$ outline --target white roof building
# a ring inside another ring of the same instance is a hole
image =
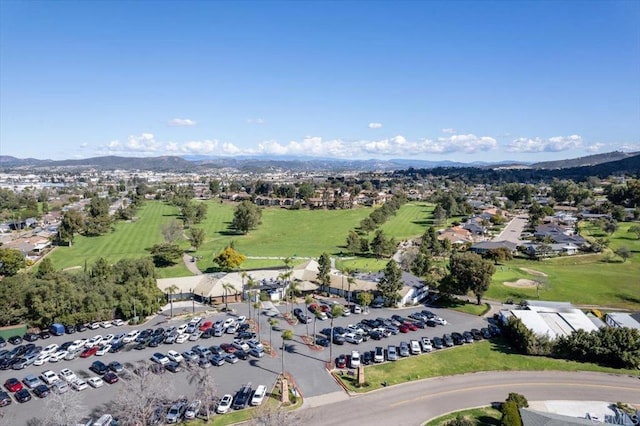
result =
[[[536,335],[546,335],[552,340],[560,336],[566,336],[579,329],[589,332],[598,329],[585,313],[568,303],[556,303],[529,301],[529,305],[523,309],[519,309],[505,310],[501,311],[502,320],[506,321],[510,317],[516,317]]]

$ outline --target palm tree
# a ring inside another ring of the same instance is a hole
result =
[[[224,296],[225,302],[225,311],[228,311],[228,292],[231,291],[235,291],[235,287],[230,283],[225,283],[222,285],[225,292]]]
[[[284,377],[285,368],[285,364],[284,359],[285,358],[286,346],[285,342],[292,339],[294,334],[293,335],[293,330],[284,330],[282,333],[282,376]]]
[[[269,330],[270,330],[269,337],[270,340],[269,341],[270,350],[273,350],[272,341],[272,332],[275,326],[278,325],[279,321],[275,318],[270,318],[268,321],[270,327]]]
[[[356,283],[354,282],[356,281],[354,276],[350,273],[347,278],[348,286],[348,300],[347,298],[348,303],[351,303],[351,286]]]
[[[291,303],[290,312],[291,313],[293,309],[294,301],[295,296],[300,292],[300,283],[296,281],[290,281],[289,284],[289,298]]]
[[[247,289],[246,289],[249,308],[249,317],[251,317],[251,303],[250,303],[254,298],[252,295],[256,287],[256,282],[253,278],[253,277],[249,275],[248,278],[247,285]]]
[[[166,292],[167,292],[169,296],[168,297],[170,303],[171,309],[170,313],[171,312],[170,316],[172,319],[173,315],[173,295],[177,293],[180,288],[174,284],[173,284],[166,288]]]
[[[308,311],[309,305],[313,303],[313,298],[309,295],[308,294],[305,298],[305,304],[307,308],[307,312]],[[306,323],[306,331],[307,337],[309,334],[309,329],[308,320]],[[315,335],[314,337],[314,346],[315,344]]]
[[[260,320],[259,314],[260,302],[256,301],[253,304],[255,320],[257,329],[258,329],[258,336],[259,342],[261,339],[261,328],[259,322],[259,318]]]
[[[330,356],[329,365],[332,366],[333,364],[332,347],[333,349],[333,336],[334,318],[342,315],[344,311],[344,307],[338,303],[332,305],[331,310],[331,319],[329,343],[330,351]]]

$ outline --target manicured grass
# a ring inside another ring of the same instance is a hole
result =
[[[515,371],[526,370],[530,371],[549,370],[572,371],[592,371],[619,374],[639,375],[638,370],[626,370],[603,367],[595,364],[574,362],[544,357],[528,356],[518,354],[512,351],[503,339],[497,339],[490,341],[483,341],[436,352],[371,366],[365,367],[365,380],[370,385],[359,389],[355,387],[353,377],[336,375],[350,391],[365,392],[382,387],[383,382],[392,385],[410,381],[446,375],[453,375],[483,371]]]
[[[451,309],[461,312],[467,313],[472,315],[481,316],[490,310],[490,305],[487,303],[483,303],[479,305],[475,303],[462,300],[456,298],[452,299],[439,299],[436,304],[439,307]]]
[[[469,418],[473,420],[477,426],[494,425],[500,425],[500,421],[502,414],[500,411],[488,406],[454,412],[434,419],[426,423],[425,426],[439,426],[450,420],[452,420],[460,416]]]
[[[412,237],[416,237],[422,235],[427,227],[431,225],[432,212],[435,206],[430,204],[424,203],[411,202],[402,206],[395,215],[391,217],[380,227],[387,237],[392,237],[399,241]],[[370,240],[375,235],[375,231],[369,235]]]
[[[373,257],[368,258],[362,257],[355,257],[351,258],[347,258],[342,260],[336,260],[336,267],[341,268],[346,267],[353,270],[362,271],[379,271],[385,268],[386,265],[389,261],[389,259],[377,259]]]
[[[177,211],[175,207],[159,202],[146,202],[139,211],[135,222],[117,222],[114,231],[106,235],[95,237],[84,237],[76,234],[72,247],[58,247],[49,255],[55,269],[82,268],[86,265],[91,267],[99,257],[103,257],[112,262],[125,258],[137,258],[149,256],[148,248],[164,240],[160,230],[163,224],[175,218]],[[180,263],[168,274],[176,274],[189,275],[188,271]]]

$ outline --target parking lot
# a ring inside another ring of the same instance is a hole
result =
[[[281,370],[281,329],[294,329],[294,339],[286,342],[285,368],[293,377],[296,387],[304,397],[315,396],[342,390],[324,367],[330,359],[330,348],[310,349],[302,339],[308,333],[313,336],[314,322],[290,326],[281,314],[277,330],[271,332],[273,346],[277,349],[274,357],[267,355],[261,358],[249,357],[236,363],[210,367],[206,371],[213,376],[220,396],[227,393],[234,394],[249,382],[254,389],[259,385],[272,386]],[[88,369],[96,359],[106,363],[116,360],[129,369],[142,360],[151,365],[150,357],[156,352],[166,353],[171,349],[182,352],[196,345],[212,346],[232,342],[235,335],[225,333],[221,336],[176,344],[161,344],[157,347],[146,347],[140,350],[133,349],[134,344],[128,344],[120,352],[48,363],[40,366],[31,365],[21,370],[0,370],[1,383],[12,377],[21,380],[29,374],[39,375],[46,370],[52,370],[57,373],[64,368],[70,369],[83,378],[96,375]],[[333,346],[333,359],[342,353],[350,353],[354,349],[360,352],[371,351],[377,346],[399,345],[402,340],[417,339],[423,336],[432,337],[486,326],[485,319],[457,312],[434,308],[428,308],[435,314],[447,320],[447,324],[391,335],[378,341],[370,339],[357,345],[348,343]],[[125,326],[93,330],[55,337],[34,343],[45,346],[83,338],[89,339],[97,334],[128,332],[135,329],[142,330],[150,328],[178,326],[188,321],[186,317],[170,319],[160,314],[148,323],[137,327]],[[90,387],[78,393],[88,413],[95,417],[105,412],[107,403],[114,400],[122,382],[94,389]],[[0,408],[6,413],[10,424],[26,424],[29,419],[36,417],[47,418],[46,402],[34,396],[32,400],[21,404],[15,401],[9,406]],[[390,317],[395,314],[406,316],[425,307],[402,309],[370,309],[369,314],[354,314],[334,319],[334,327],[346,327],[350,324],[355,324],[365,318]],[[189,373],[186,369],[177,373],[165,372],[164,377],[176,399],[182,398],[197,399],[194,386],[189,384]],[[246,304],[234,304],[234,314],[218,313],[206,316],[203,320],[214,322],[248,314]],[[260,335],[262,342],[269,343],[270,335],[267,315],[260,315]],[[331,320],[315,321],[316,333],[330,326]],[[277,307],[282,315],[289,310],[284,304]],[[306,310],[304,303],[294,307]],[[332,299],[339,302],[344,304],[344,300]],[[6,349],[11,349],[13,345],[8,344]]]

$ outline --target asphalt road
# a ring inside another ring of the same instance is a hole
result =
[[[523,231],[527,224],[528,220],[528,215],[520,215],[515,217],[508,223],[500,234],[493,239],[493,241],[507,241],[515,243],[520,245],[520,237]]]
[[[638,377],[622,376],[598,373],[567,373],[555,372],[501,372],[477,373],[423,380],[383,389],[364,395],[359,395],[326,405],[305,409],[299,413],[301,423],[310,426],[341,426],[371,424],[383,424],[389,426],[399,426],[420,425],[428,420],[453,411],[490,404],[497,401],[504,401],[510,391],[523,394],[529,401],[552,400],[621,401],[631,403],[640,404],[640,381]]]

